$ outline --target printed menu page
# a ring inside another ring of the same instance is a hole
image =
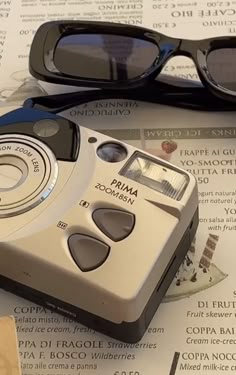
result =
[[[233,374],[236,370],[236,329],[235,325],[236,309],[235,263],[236,195],[235,181],[236,167],[236,140],[235,113],[211,113],[187,110],[126,100],[105,100],[82,105],[66,111],[62,115],[80,124],[129,143],[182,167],[194,174],[198,182],[200,221],[196,235],[183,262],[142,340],[134,345],[114,340],[80,324],[0,289],[0,316],[13,315],[16,323],[22,371],[22,375],[127,375]],[[196,39],[208,36],[236,34],[236,1],[203,1],[155,0],[150,1],[134,0],[125,1],[75,0],[18,0],[0,1],[0,99],[3,105],[20,105],[26,97],[62,92],[72,89],[41,82],[31,77],[28,72],[28,55],[32,37],[40,24],[50,19],[88,19],[105,20],[145,26],[170,35]],[[188,58],[175,58],[169,62],[165,69],[165,73],[198,81],[196,69]]]

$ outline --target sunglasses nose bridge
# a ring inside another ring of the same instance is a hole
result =
[[[194,43],[194,41],[188,40],[181,40],[179,47],[179,48],[176,55],[183,56],[190,58],[193,60],[195,60],[196,53],[196,49]]]

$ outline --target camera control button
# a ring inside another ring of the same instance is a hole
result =
[[[85,272],[93,270],[97,268],[103,264],[107,258],[109,254],[110,250],[109,246],[103,242],[95,238],[86,235],[80,234],[73,234],[68,238],[68,243],[69,249],[73,258],[75,262],[81,270]]]
[[[102,209],[97,209],[93,212],[92,216],[94,221],[100,230],[107,236],[111,239],[116,242],[122,240],[128,236],[132,231],[134,227],[135,221],[135,217],[132,213],[122,210],[114,209],[100,208]]]

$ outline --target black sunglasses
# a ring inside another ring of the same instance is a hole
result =
[[[141,89],[153,82],[159,76],[168,60],[173,57],[179,55],[190,57],[194,62],[203,86],[215,96],[225,101],[236,102],[236,37],[226,37],[210,38],[202,40],[189,40],[173,38],[142,27],[103,22],[83,21],[68,21],[63,20],[47,22],[41,25],[35,35],[31,47],[29,61],[30,73],[37,78],[51,83],[115,90],[130,90]],[[163,86],[161,91],[163,95]]]

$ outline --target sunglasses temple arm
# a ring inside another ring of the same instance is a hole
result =
[[[164,83],[161,88],[155,84],[156,85],[149,85],[141,89],[117,90],[92,90],[45,96],[34,97],[27,99],[22,106],[29,108],[33,108],[56,114],[80,105],[99,100],[108,100],[117,99],[142,101],[150,103],[160,104],[188,109],[214,111],[231,111],[236,110],[235,104],[219,99],[204,88],[200,87],[186,88],[179,88]]]
[[[24,107],[35,108],[35,109],[47,111],[51,113],[58,113],[77,106],[97,100],[114,99],[121,99],[136,100],[155,103],[168,101],[169,94],[170,95],[176,94],[177,97],[172,96],[172,102],[179,99],[179,92],[181,89],[181,94],[185,93],[188,94],[190,89],[185,87],[180,88],[165,82],[159,81],[155,81],[145,87],[146,88],[137,89],[117,90],[102,90],[98,89],[92,90],[80,91],[73,93],[60,94],[44,96],[34,97],[25,100]],[[200,89],[196,85],[194,88]],[[159,98],[161,94],[163,97]]]
[[[34,97],[30,98],[25,101],[23,105],[24,107],[33,108],[45,111],[56,114],[74,107],[94,101],[98,100],[107,99],[113,99],[113,92],[108,95],[100,90],[92,90],[90,91],[84,91],[73,93],[60,94],[44,96]]]

